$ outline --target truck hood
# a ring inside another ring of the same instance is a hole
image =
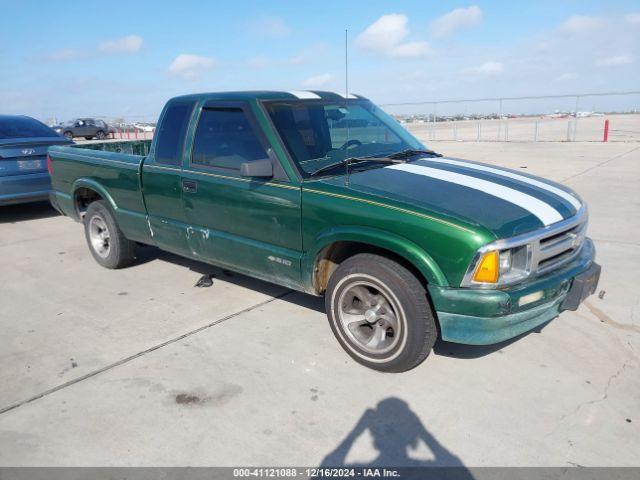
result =
[[[352,172],[347,186],[344,176],[321,179],[319,183],[345,190],[344,194],[369,198],[375,197],[377,202],[401,204],[406,208],[429,214],[435,214],[452,220],[483,227],[493,233],[498,238],[506,238],[538,229],[574,216],[582,206],[582,202],[576,194],[566,187],[542,178],[491,165],[459,159],[442,157],[423,159],[406,163]]]

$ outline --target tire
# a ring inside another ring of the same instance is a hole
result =
[[[65,131],[63,134],[67,139],[72,140],[73,140],[73,133],[70,131]]]
[[[101,130],[99,130],[98,132],[97,130],[96,137],[100,140],[106,139],[105,138],[105,132]]]
[[[101,265],[106,268],[113,269],[118,269],[131,265],[135,259],[135,243],[125,238],[121,230],[120,230],[110,209],[105,201],[101,200],[91,203],[87,209],[84,219],[85,236],[90,250],[95,260]]]
[[[326,311],[332,331],[343,348],[352,358],[361,364],[373,369],[386,372],[403,372],[416,367],[427,358],[437,338],[436,322],[425,289],[418,279],[407,269],[393,260],[375,254],[359,254],[343,261],[330,278],[325,296]]]

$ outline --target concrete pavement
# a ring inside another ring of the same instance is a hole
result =
[[[586,199],[590,208],[590,234],[594,238],[603,270],[600,287],[604,297],[593,296],[576,312],[566,312],[539,331],[493,347],[472,347],[439,342],[434,353],[418,368],[403,374],[381,374],[357,365],[338,347],[325,318],[322,300],[145,247],[135,267],[111,272],[98,266],[87,251],[81,226],[58,216],[44,204],[0,208],[0,462],[1,466],[32,465],[88,466],[99,465],[316,465],[335,463],[436,464],[478,466],[638,465],[640,446],[639,305],[636,269],[640,264],[640,146],[636,144],[555,144],[430,142],[430,146],[448,155],[503,165],[566,182]],[[214,273],[212,288],[193,288],[202,273]]]

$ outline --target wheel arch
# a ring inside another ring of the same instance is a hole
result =
[[[85,211],[87,206],[94,201],[99,200],[103,200],[107,202],[112,210],[116,211],[118,207],[106,188],[96,181],[88,178],[80,178],[73,183],[72,190],[72,196],[75,209],[76,219],[81,220]]]
[[[446,277],[435,261],[424,249],[407,239],[387,231],[361,227],[341,227],[331,229],[318,236],[313,247],[307,254],[304,260],[303,271],[307,273],[305,284],[310,286],[310,292],[316,294],[322,294],[326,288],[329,279],[337,267],[343,260],[359,253],[376,253],[394,259],[414,273],[425,285],[429,283],[442,286],[449,285]]]

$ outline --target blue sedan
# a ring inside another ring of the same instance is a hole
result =
[[[47,167],[47,151],[49,146],[73,143],[42,123],[30,117],[13,115],[0,115],[0,205],[47,200],[51,186],[49,173]]]

